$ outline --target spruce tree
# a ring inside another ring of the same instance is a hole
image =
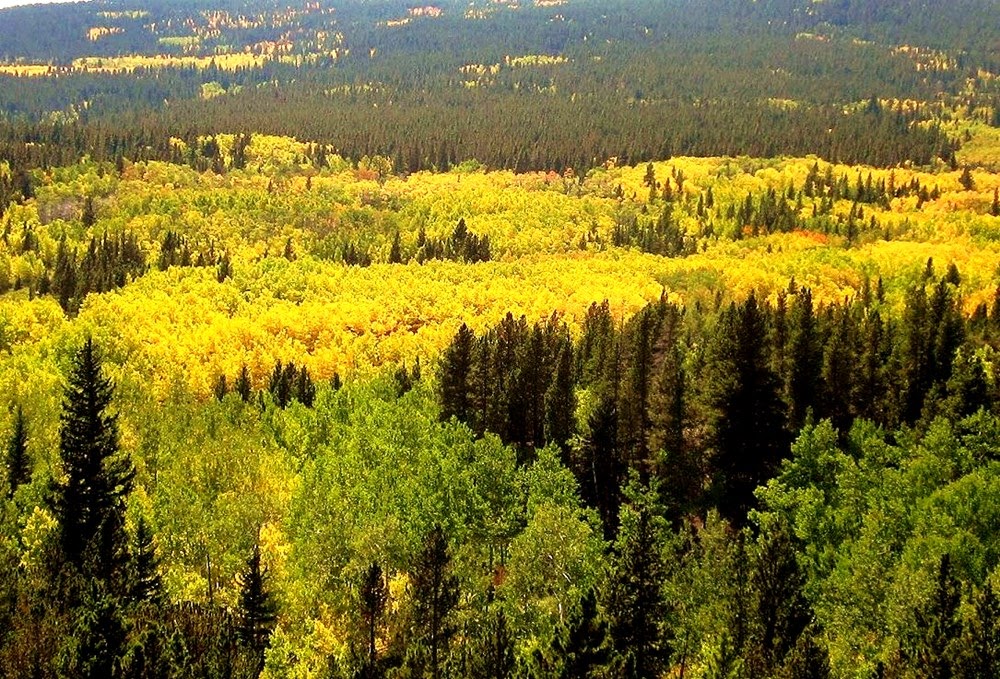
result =
[[[485,635],[481,642],[481,650],[473,666],[473,676],[477,679],[507,679],[514,675],[515,663],[514,641],[504,611],[500,608],[486,626]]]
[[[961,633],[961,625],[958,615],[960,600],[959,583],[952,569],[950,555],[946,553],[941,559],[937,571],[936,585],[931,597],[916,609],[916,643],[911,656],[915,670],[918,667],[922,677],[929,679],[945,679],[953,676],[956,656]]]
[[[600,676],[610,659],[609,641],[606,622],[598,611],[596,595],[593,590],[588,590],[581,601],[579,609],[573,612],[566,621],[557,628],[551,647],[550,654],[558,679],[589,679]]]
[[[820,385],[822,354],[813,309],[811,291],[804,287],[795,297],[795,301],[792,309],[785,390],[788,403],[789,425],[792,431],[798,431],[805,421],[805,417],[809,408],[817,404]]]
[[[634,474],[625,491],[628,501],[621,509],[619,531],[614,546],[613,564],[609,578],[606,609],[609,621],[609,631],[617,654],[618,676],[630,679],[640,679],[659,676],[665,670],[671,649],[667,626],[670,612],[663,592],[666,570],[662,557],[667,528],[655,483],[645,488]]]
[[[126,542],[124,532],[124,501],[132,486],[134,470],[129,458],[119,451],[117,418],[107,412],[113,398],[113,389],[110,380],[103,376],[100,360],[92,339],[88,338],[74,359],[65,393],[60,431],[60,455],[64,480],[55,487],[53,505],[61,531],[62,548],[68,561],[77,567],[82,566],[85,554],[90,553],[99,572],[107,577],[118,565]]]
[[[6,467],[8,487],[7,492],[10,499],[19,487],[29,482],[31,478],[31,461],[27,451],[27,430],[25,418],[22,409],[18,406],[15,417],[13,432],[8,442],[6,458]]]
[[[244,403],[249,402],[252,395],[252,384],[250,378],[249,371],[245,363],[241,368],[234,385],[233,391],[236,392]]]
[[[130,576],[129,598],[134,602],[147,602],[155,604],[161,602],[163,595],[163,585],[159,570],[159,562],[155,552],[155,546],[152,532],[144,517],[140,516],[137,523],[130,556],[132,568]]]
[[[796,560],[796,551],[785,527],[777,526],[762,533],[753,562],[750,577],[751,597],[748,659],[749,667],[763,676],[768,676],[783,664],[787,655],[795,646],[811,621],[811,610],[802,593],[804,580]]]
[[[755,294],[751,294],[743,304],[730,306],[721,316],[710,350],[704,395],[709,416],[709,433],[714,454],[713,489],[720,512],[737,525],[745,523],[747,511],[753,506],[755,488],[773,475],[788,445],[784,408],[779,398],[777,378],[769,366],[766,316],[758,304]]]
[[[990,585],[986,584],[975,600],[974,614],[964,627],[960,645],[961,653],[958,664],[957,676],[967,679],[996,676],[1000,670],[1000,600]]]
[[[361,579],[359,607],[365,636],[365,659],[361,674],[365,677],[374,677],[379,676],[377,662],[377,652],[376,643],[378,630],[387,607],[389,595],[388,588],[381,568],[378,564],[373,562],[365,571]]]
[[[263,669],[264,652],[268,645],[276,620],[276,608],[268,588],[268,579],[266,569],[262,567],[259,543],[255,543],[240,578],[240,590],[238,631],[241,640],[257,659],[258,674]]]
[[[576,407],[573,379],[573,351],[571,342],[567,338],[561,342],[557,357],[555,370],[550,384],[544,395],[544,435],[546,443],[558,444],[563,451],[567,450],[568,442],[574,431],[574,415]]]
[[[451,558],[446,538],[440,525],[435,525],[427,536],[419,559],[411,576],[414,610],[414,642],[425,650],[428,655],[426,672],[433,679],[438,679],[442,676],[450,642],[456,631],[453,619],[453,611],[459,601],[459,589],[458,578],[451,573]]]
[[[440,417],[442,421],[449,419],[453,416],[469,424],[472,413],[472,389],[470,380],[473,364],[473,348],[476,337],[464,322],[457,332],[451,344],[446,348],[441,361],[439,384]]]

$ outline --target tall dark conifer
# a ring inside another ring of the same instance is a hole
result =
[[[596,595],[593,590],[588,590],[581,601],[579,609],[557,628],[550,652],[551,660],[558,679],[588,679],[599,676],[610,660],[610,647],[607,627],[607,623],[598,611]]]
[[[717,505],[725,517],[738,524],[745,523],[747,510],[752,506],[754,489],[773,475],[788,444],[783,406],[779,398],[777,378],[769,367],[766,317],[752,293],[740,306],[732,305],[721,316],[710,352],[705,389],[711,440],[714,454],[713,487]]]
[[[256,656],[258,673],[263,669],[264,655],[277,619],[275,605],[268,587],[268,579],[266,569],[261,565],[260,543],[255,543],[240,578],[240,589],[238,629],[240,638],[246,646]]]
[[[464,322],[457,332],[452,342],[444,352],[441,362],[439,384],[439,399],[441,406],[440,418],[446,420],[453,416],[469,424],[472,413],[472,386],[470,382],[473,359],[473,350],[476,337]]]
[[[381,675],[378,668],[377,648],[376,644],[378,631],[381,624],[381,618],[385,613],[389,597],[388,587],[381,568],[378,564],[373,562],[365,571],[361,579],[360,588],[359,606],[365,637],[365,660],[360,674],[367,679],[372,679]]]
[[[120,565],[126,543],[124,528],[125,498],[132,488],[134,470],[129,457],[119,451],[117,422],[116,417],[108,412],[113,394],[112,382],[103,375],[99,356],[92,340],[88,338],[75,357],[65,392],[60,431],[60,452],[63,480],[55,486],[53,504],[60,527],[64,554],[69,562],[80,567],[88,554],[99,575],[108,576]]]
[[[658,501],[658,488],[641,485],[634,474],[625,492],[629,501],[622,506],[619,530],[614,546],[613,563],[609,579],[606,608],[610,634],[617,655],[618,675],[628,679],[641,679],[660,676],[666,667],[670,654],[668,627],[669,610],[663,592],[666,573],[663,554],[667,525]]]
[[[426,537],[421,555],[411,576],[414,608],[414,643],[426,653],[425,673],[433,679],[439,679],[443,674],[450,643],[457,630],[453,621],[453,611],[459,600],[459,586],[457,577],[451,573],[451,557],[444,531],[437,524]]]
[[[5,461],[6,467],[8,488],[7,489],[8,497],[13,497],[17,488],[29,482],[31,478],[31,461],[27,451],[27,430],[25,418],[19,405],[15,414],[14,429],[8,442]]]
[[[561,342],[556,361],[555,371],[544,397],[544,430],[545,442],[558,444],[565,452],[569,440],[574,432],[574,415],[576,407],[573,379],[573,351],[572,344],[567,337]]]

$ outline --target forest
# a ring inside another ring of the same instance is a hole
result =
[[[996,0],[959,0],[931,11],[920,2],[597,0],[275,3],[270,0],[97,1],[0,9],[0,676],[48,678],[531,679],[983,678],[1000,674],[1000,30]]]

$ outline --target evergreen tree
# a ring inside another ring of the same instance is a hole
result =
[[[378,564],[373,562],[364,572],[361,582],[359,607],[366,639],[365,659],[361,675],[367,679],[373,679],[381,674],[378,670],[376,640],[382,617],[385,613],[389,597],[388,587],[381,568]]]
[[[914,667],[925,679],[945,679],[953,676],[956,656],[961,635],[961,625],[958,615],[960,600],[959,583],[952,569],[950,555],[946,553],[941,559],[937,571],[936,585],[930,599],[916,609],[916,632],[915,647],[911,656]]]
[[[714,467],[713,489],[720,512],[733,523],[741,524],[746,521],[746,513],[753,504],[753,490],[771,477],[787,447],[784,409],[778,395],[777,379],[769,366],[766,317],[752,292],[743,304],[730,306],[721,316],[710,352],[705,389]]]
[[[991,204],[990,213],[993,216],[1000,216],[1000,189],[995,189],[993,199]]]
[[[134,602],[142,602],[159,603],[163,597],[163,585],[159,570],[159,562],[155,552],[155,545],[153,541],[153,535],[144,517],[140,516],[137,523],[135,535],[130,556],[132,566],[130,588],[130,599]]]
[[[557,629],[552,642],[550,653],[556,672],[555,676],[559,679],[588,679],[599,676],[610,660],[609,642],[606,622],[600,614],[597,607],[597,600],[593,590],[588,590],[581,601],[580,606]]]
[[[668,528],[658,501],[658,490],[655,483],[645,488],[634,474],[625,491],[628,502],[621,507],[619,532],[614,545],[613,564],[609,578],[606,609],[609,621],[609,630],[617,656],[618,676],[637,679],[660,676],[666,667],[671,650],[667,627],[669,611],[663,592],[666,570],[663,560],[664,541]]]
[[[964,627],[962,638],[959,646],[960,654],[956,676],[966,679],[981,677],[995,677],[1000,669],[1000,601],[991,586],[987,584],[976,598],[973,616]]]
[[[457,332],[452,342],[443,353],[439,375],[439,399],[441,406],[440,417],[443,422],[453,416],[466,423],[470,423],[472,412],[472,386],[470,382],[473,365],[473,350],[476,337],[464,322]]]
[[[241,368],[234,385],[233,391],[238,394],[244,403],[248,403],[252,395],[252,386],[248,368],[244,363]]]
[[[399,232],[397,231],[394,236],[389,255],[389,263],[397,264],[402,262],[402,258],[400,236]]]
[[[240,578],[240,590],[238,631],[241,640],[257,659],[257,675],[263,669],[264,653],[268,645],[276,620],[276,609],[271,594],[268,590],[268,578],[266,569],[262,567],[259,543],[255,543]]]
[[[968,166],[964,167],[959,180],[961,187],[966,191],[971,191],[975,189],[975,184]]]
[[[514,641],[504,611],[499,609],[493,619],[487,624],[481,650],[474,664],[473,676],[477,679],[507,679],[514,675],[515,665]]]
[[[813,309],[811,291],[805,287],[796,294],[791,316],[791,323],[785,389],[789,414],[789,426],[792,431],[798,431],[805,421],[806,414],[809,408],[817,405],[822,361],[822,349],[820,345]]]
[[[410,577],[413,590],[414,619],[413,642],[424,649],[428,655],[425,673],[433,679],[442,677],[450,643],[456,631],[453,619],[453,611],[459,601],[459,589],[458,578],[451,574],[451,558],[446,538],[440,525],[435,525],[427,536],[419,559]]]
[[[811,621],[811,611],[802,593],[804,578],[797,564],[795,548],[786,530],[779,526],[767,531],[761,536],[750,577],[751,595],[751,622],[748,649],[746,653],[749,667],[756,670],[760,676],[768,676],[782,665]]]
[[[64,234],[60,239],[57,251],[52,283],[51,288],[64,311],[69,312],[75,310],[75,298],[77,286],[77,273],[74,253],[70,251]]]
[[[93,199],[91,196],[87,196],[84,201],[81,216],[81,222],[84,227],[89,229],[91,227],[96,223],[96,213]]]
[[[60,430],[60,456],[65,480],[54,488],[53,506],[60,526],[63,551],[69,562],[78,567],[82,565],[86,553],[90,553],[100,574],[107,577],[118,567],[126,541],[124,534],[124,501],[132,486],[134,470],[128,457],[119,452],[117,418],[107,412],[113,398],[113,389],[109,380],[103,376],[100,360],[92,339],[88,338],[74,359],[65,393]]]
[[[574,457],[573,470],[580,485],[582,497],[588,505],[597,509],[602,521],[605,537],[610,538],[615,535],[620,502],[620,486],[627,468],[620,458],[617,447],[617,436],[618,420],[617,407],[613,398],[603,396],[588,421],[588,435]]]
[[[22,409],[19,405],[16,410],[13,432],[8,442],[6,454],[6,467],[8,487],[7,493],[9,499],[13,496],[18,487],[29,482],[31,478],[31,461],[27,451],[27,428]]]
[[[820,640],[817,640],[815,629],[811,627],[800,635],[794,647],[786,657],[782,666],[774,675],[774,679],[828,679],[831,675],[831,670],[828,652]]]
[[[556,361],[555,371],[550,384],[544,395],[544,434],[546,443],[556,443],[566,452],[569,440],[574,432],[574,415],[576,408],[576,399],[574,389],[572,369],[573,363],[573,351],[571,342],[567,338],[561,341]]]

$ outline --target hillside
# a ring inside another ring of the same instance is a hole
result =
[[[1000,36],[994,0],[964,0],[930,11],[921,3],[660,0],[645,2],[305,2],[95,2],[0,9],[0,675],[48,677],[989,677],[1000,671],[997,500],[1000,416]]]

